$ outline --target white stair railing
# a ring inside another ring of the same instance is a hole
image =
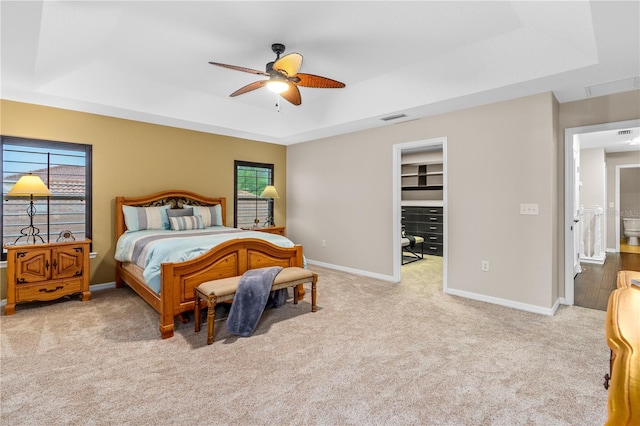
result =
[[[602,248],[602,239],[601,234],[603,214],[603,209],[597,205],[592,209],[586,209],[580,205],[579,214],[580,219],[579,224],[580,246],[580,262],[603,264],[605,259],[605,254]]]

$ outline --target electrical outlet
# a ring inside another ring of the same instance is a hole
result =
[[[326,240],[322,240],[321,242],[321,246],[324,248],[326,248]]]
[[[537,215],[539,214],[538,209],[538,204],[520,204],[520,214],[523,215]]]
[[[481,263],[481,267],[482,271],[488,272],[490,269],[489,265],[489,261],[487,260],[483,260]]]

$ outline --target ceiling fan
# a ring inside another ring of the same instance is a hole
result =
[[[265,86],[270,90],[278,94],[291,103],[295,105],[301,105],[301,97],[298,86],[316,88],[341,88],[346,87],[344,83],[331,79],[311,74],[298,73],[303,61],[302,55],[294,52],[286,55],[281,58],[280,56],[285,50],[285,45],[278,43],[274,43],[271,47],[273,51],[277,56],[275,61],[267,63],[265,71],[261,71],[243,67],[213,62],[209,62],[210,64],[231,69],[254,74],[267,76],[270,79],[257,81],[249,84],[233,92],[229,97],[234,97],[257,89]]]

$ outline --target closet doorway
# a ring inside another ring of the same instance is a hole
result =
[[[425,258],[419,261],[411,262],[408,266],[416,266],[431,259],[442,263],[442,278],[443,292],[447,287],[447,243],[448,239],[447,208],[447,137],[433,138],[394,145],[393,150],[393,269],[394,281],[400,282],[402,273],[402,257],[403,224],[407,225],[407,234],[415,234],[424,239],[424,243],[416,243],[412,250],[417,253],[424,252]],[[432,225],[428,227],[421,226],[425,221],[433,221]]]

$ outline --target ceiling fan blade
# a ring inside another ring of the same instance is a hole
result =
[[[287,83],[289,87],[286,91],[280,93],[281,98],[282,97],[294,105],[301,105],[301,97],[300,92],[296,85],[289,82]]]
[[[273,69],[282,73],[286,76],[291,77],[296,75],[302,64],[303,58],[301,54],[295,52],[286,55],[279,59],[275,61],[273,65]]]
[[[262,81],[257,81],[249,84],[237,90],[230,95],[230,97],[234,97],[263,87],[268,81],[269,80],[260,80]]]
[[[267,72],[252,69],[243,67],[225,64],[213,62],[209,62],[210,64],[239,71],[255,74],[268,76]]]
[[[302,73],[295,76],[300,80],[294,84],[305,87],[320,88],[341,88],[345,87],[345,84],[341,82],[324,77],[319,76],[310,74],[304,74]]]

